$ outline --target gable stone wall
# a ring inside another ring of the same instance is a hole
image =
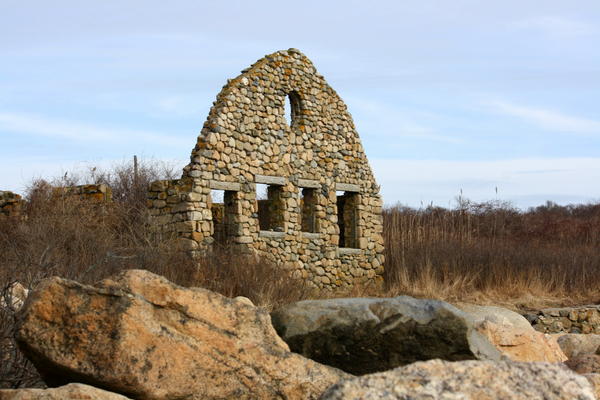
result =
[[[211,109],[181,180],[157,182],[153,185],[149,194],[152,218],[159,232],[175,232],[188,249],[199,252],[215,245],[215,231],[226,232],[228,244],[258,253],[319,287],[332,288],[367,281],[380,281],[383,272],[382,203],[379,191],[351,117],[344,102],[317,72],[311,61],[298,50],[290,49],[265,56],[223,87]],[[262,200],[257,199],[257,184],[267,184],[272,197],[268,207],[261,207]],[[217,213],[210,196],[213,190],[224,190],[225,206]],[[273,227],[261,230],[259,219],[267,211]],[[291,121],[285,119],[285,101],[291,104]],[[227,214],[225,230],[214,226],[223,222],[222,213]],[[302,232],[303,227],[310,226],[310,232]],[[301,199],[303,188],[308,195]]]

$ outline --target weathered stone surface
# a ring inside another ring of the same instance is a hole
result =
[[[302,188],[313,188],[318,189],[322,186],[321,185],[318,180],[302,179],[298,179],[298,186]]]
[[[29,290],[23,286],[20,282],[15,282],[9,286],[4,294],[0,299],[0,307],[10,307],[14,310],[17,310],[21,308],[28,295]]]
[[[583,374],[583,375],[588,381],[591,385],[594,391],[594,393],[597,399],[600,399],[600,373],[592,373],[588,374]]]
[[[257,183],[266,184],[283,185],[287,184],[287,178],[280,176],[259,175],[255,175],[255,182]]]
[[[238,183],[227,182],[211,181],[210,184],[210,188],[212,189],[221,190],[238,191],[241,189],[241,185]]]
[[[18,333],[18,340],[22,349],[34,363],[50,385],[58,385],[74,381],[87,383],[136,398],[151,399],[255,399],[259,398],[308,399],[315,398],[344,374],[340,371],[321,365],[289,352],[286,344],[276,335],[267,312],[250,305],[244,300],[233,300],[207,290],[183,288],[147,271],[131,270],[101,282],[93,287],[58,278],[44,280],[30,295],[24,307],[24,318]]]
[[[597,352],[600,346],[600,335],[596,334],[559,334],[555,336],[557,342],[568,359],[573,358],[583,354],[593,354]]]
[[[487,338],[502,355],[514,361],[534,361],[561,362],[566,360],[567,358],[553,337],[534,330],[525,318],[519,314],[510,310],[499,307],[491,306],[464,305],[460,307],[472,317],[472,327]]]
[[[0,191],[0,219],[11,217],[19,217],[21,214],[23,206],[23,200],[21,196],[12,192],[8,191]]]
[[[445,302],[434,300],[421,300],[406,296],[384,299],[362,298],[300,301],[277,310],[271,313],[273,324],[280,335],[290,346],[292,350],[322,363],[334,366],[354,374],[363,374],[385,370],[417,361],[438,358],[449,360],[486,359],[500,359],[501,355],[482,335],[472,329],[468,314]]]
[[[581,374],[596,373],[600,373],[600,355],[594,354],[581,354],[572,358],[571,358],[565,362],[565,365],[574,371]]]
[[[245,253],[253,252],[272,262],[286,267],[293,276],[303,279],[308,285],[328,289],[351,286],[357,283],[381,284],[384,270],[384,250],[381,196],[358,134],[346,105],[306,56],[296,49],[289,49],[264,56],[226,84],[217,96],[192,152],[189,164],[184,168],[181,179],[152,184],[148,196],[152,225],[159,235],[181,236],[192,254],[200,254],[216,244],[228,243]],[[230,191],[222,219],[212,206],[211,188]],[[266,200],[258,198],[257,187],[258,183],[272,185]],[[181,221],[197,222],[191,229],[179,230]],[[285,235],[262,235],[263,231],[285,232]],[[317,266],[326,271],[322,276],[315,273]],[[338,196],[336,190],[347,191],[345,196]],[[286,116],[285,104],[289,104],[290,114]],[[315,237],[305,236],[306,232],[319,235]],[[353,251],[336,251],[340,248],[349,248]]]
[[[475,361],[448,362],[439,360],[432,360],[425,362],[419,362],[386,372],[346,379],[328,389],[320,399],[325,400],[429,400],[437,399],[453,400],[595,400],[594,390],[585,378],[573,373],[560,364],[542,363]]]
[[[127,400],[127,397],[83,384],[72,383],[67,385],[56,388],[44,389],[12,389],[0,390],[0,400]]]
[[[272,313],[273,324],[280,335],[290,346],[292,350],[322,363],[334,366],[354,374],[362,374],[382,371],[417,361],[439,358],[452,361],[469,359],[498,360],[504,357],[517,361],[537,361],[560,362],[566,359],[559,346],[552,338],[534,330],[524,318],[518,314],[498,307],[462,306],[463,311],[443,301],[415,299],[406,295],[394,298],[382,299],[361,298],[301,301],[284,307]]]
[[[360,186],[356,184],[342,183],[338,182],[335,184],[336,190],[343,191],[360,192]]]

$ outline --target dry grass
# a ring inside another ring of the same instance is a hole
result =
[[[550,203],[524,212],[514,209],[508,204],[498,202],[474,203],[462,200],[454,210],[431,207],[419,210],[398,206],[386,209],[384,216],[384,231],[386,246],[386,281],[389,294],[401,293],[457,301],[474,301],[526,307],[597,302],[600,298],[600,254],[597,250],[600,243],[600,204],[560,206]]]

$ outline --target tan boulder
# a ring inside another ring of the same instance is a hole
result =
[[[10,389],[0,390],[0,400],[127,400],[128,398],[118,394],[110,392],[90,386],[82,384],[73,383],[61,387],[48,389]]]
[[[522,315],[504,308],[492,306],[463,305],[459,307],[472,317],[472,328],[487,338],[500,353],[507,358],[514,361],[527,361],[560,362],[567,360],[567,358],[554,338],[550,335],[536,331]]]
[[[51,278],[42,282],[30,296],[24,307],[24,318],[17,335],[21,347],[49,383],[55,385],[76,380],[136,398],[149,400],[182,398],[189,399],[313,399],[346,374],[291,353],[271,326],[269,314],[263,309],[251,306],[244,301],[230,299],[205,289],[179,287],[164,278],[143,270],[130,270],[90,287],[60,278]]]
[[[570,371],[561,364],[555,363],[516,362],[510,361],[480,361],[476,360],[451,362],[439,360],[423,361],[380,373],[345,379],[334,385],[323,394],[321,400],[429,400],[437,399],[450,400],[595,400],[594,390],[587,379]]]

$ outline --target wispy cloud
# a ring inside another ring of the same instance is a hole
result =
[[[184,140],[176,136],[162,133],[100,126],[69,120],[61,120],[54,118],[49,118],[34,114],[7,112],[0,112],[0,131],[37,136],[60,138],[81,142],[122,143],[137,141],[150,141],[163,146],[173,146],[178,147],[185,144],[189,145],[189,139]]]
[[[520,30],[524,30],[537,31],[550,36],[559,37],[575,37],[596,34],[599,32],[597,27],[584,21],[572,19],[560,16],[537,16],[537,17],[520,20],[513,23],[512,26]]]
[[[583,134],[600,134],[600,121],[565,114],[555,110],[519,105],[503,101],[492,101],[484,103],[491,107],[493,111],[503,114],[517,117],[534,124],[544,129],[555,131]]]
[[[442,134],[426,124],[420,121],[416,121],[414,116],[411,115],[397,106],[383,102],[351,96],[346,96],[346,100],[349,105],[350,112],[356,116],[355,121],[359,127],[359,132],[363,135],[383,136],[396,138],[399,137],[408,137],[430,141],[449,143],[458,143],[463,142],[459,138],[452,136]]]

